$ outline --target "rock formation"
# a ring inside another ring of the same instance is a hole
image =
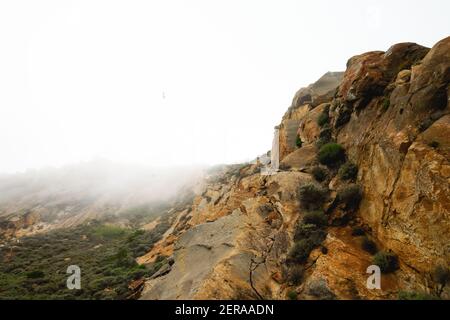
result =
[[[151,251],[140,259],[140,263],[152,263],[159,255],[170,257],[166,270],[146,281],[141,298],[148,299],[286,299],[287,295],[307,299],[396,299],[400,290],[436,294],[436,281],[431,274],[435,266],[450,266],[450,116],[449,111],[450,37],[439,42],[430,49],[413,43],[396,44],[385,52],[379,51],[367,53],[350,58],[345,73],[327,73],[318,82],[297,92],[280,125],[280,172],[270,176],[260,175],[260,163],[233,166],[211,175],[191,206],[180,211],[173,227]],[[326,227],[319,229],[310,223],[301,226],[316,233],[320,239],[307,253],[302,262],[292,262],[292,249],[300,234],[299,223],[315,217],[302,205],[300,186],[327,191],[324,204],[318,208],[326,213]],[[372,247],[395,255],[399,262],[394,271],[382,275],[380,290],[369,289],[366,284],[368,266],[373,264]],[[339,165],[319,164],[318,149],[328,142],[338,143],[345,151],[345,161],[357,168],[355,177],[347,178],[338,169]],[[353,193],[353,197],[362,197],[358,207],[346,201],[344,190],[354,190],[358,185],[362,193]],[[441,298],[450,298],[450,290],[448,285],[439,294]],[[298,136],[302,146],[294,144]],[[323,178],[318,175],[319,171],[325,172]]]

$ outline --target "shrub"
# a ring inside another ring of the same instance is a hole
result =
[[[365,236],[362,240],[361,245],[362,249],[369,253],[374,254],[377,252],[377,247],[374,241],[373,241],[366,237]]]
[[[298,148],[302,147],[302,141],[300,137],[300,136],[297,135],[296,141],[296,145]]]
[[[412,291],[410,292],[404,291],[400,291],[398,294],[398,299],[401,300],[434,300],[438,299],[438,297],[431,295],[427,293],[421,292],[416,292]]]
[[[362,194],[360,186],[356,184],[351,184],[338,190],[337,196],[338,200],[340,203],[344,203],[346,205],[346,209],[356,209],[359,205],[360,202],[362,198]]]
[[[313,209],[321,207],[326,199],[327,191],[323,188],[314,184],[310,183],[311,184],[306,184],[301,186],[299,190],[300,201],[304,207]]]
[[[291,300],[297,300],[298,295],[297,295],[296,291],[292,290],[287,293],[287,297]]]
[[[433,148],[435,149],[439,147],[439,142],[438,142],[434,140],[432,141],[428,144],[428,145]]]
[[[341,166],[338,173],[339,173],[340,178],[343,180],[355,180],[357,176],[358,172],[358,166],[350,162],[347,162]]]
[[[294,266],[289,270],[288,279],[289,283],[293,285],[298,285],[302,282],[304,274],[304,269],[302,266],[298,265],[295,266]]]
[[[365,235],[365,232],[363,228],[357,226],[352,228],[352,236],[361,236]]]
[[[298,241],[302,239],[307,239],[313,243],[315,245],[319,245],[325,238],[327,233],[315,224],[307,224],[301,223],[297,225],[297,226],[294,233],[294,241]]]
[[[390,103],[390,99],[388,98],[384,98],[382,105],[382,108],[383,112],[387,111],[388,107],[389,109]]]
[[[303,223],[306,224],[313,224],[319,226],[323,226],[327,224],[327,218],[323,211],[314,211],[305,213],[303,219]]]
[[[299,263],[304,263],[308,258],[310,253],[314,248],[314,244],[310,241],[307,239],[302,239],[298,241],[297,241],[291,249],[289,253],[289,257],[292,262]]]
[[[432,277],[434,281],[442,286],[444,286],[448,283],[450,282],[450,272],[449,268],[445,267],[441,265],[437,265],[439,266],[435,267],[432,273]]]
[[[33,271],[26,273],[26,277],[29,279],[37,279],[42,278],[46,275],[41,271]]]
[[[317,124],[321,127],[324,126],[324,125],[329,123],[329,118],[328,113],[323,112],[318,116],[317,120]]]
[[[314,166],[311,171],[312,174],[316,181],[321,182],[325,180],[327,176],[327,171],[321,167],[319,166]]]
[[[339,144],[335,143],[327,143],[321,147],[318,154],[318,158],[319,162],[325,165],[331,166],[335,165],[339,163],[345,159],[345,151],[343,147]]]
[[[394,253],[390,252],[380,251],[373,258],[373,264],[379,266],[381,271],[384,273],[389,273],[394,271],[398,269],[398,258]]]

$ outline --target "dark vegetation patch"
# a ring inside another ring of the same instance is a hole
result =
[[[357,176],[358,172],[358,166],[355,164],[351,162],[346,162],[339,168],[339,172],[338,173],[341,179],[344,180],[355,180]]]
[[[343,147],[339,144],[335,143],[327,143],[320,148],[318,154],[318,159],[320,163],[329,166],[336,166],[338,165],[345,160],[345,151]]]
[[[398,264],[398,258],[396,254],[392,252],[380,251],[373,257],[373,264],[379,266],[381,271],[384,273],[389,273],[393,272],[398,269],[399,265]]]
[[[311,170],[311,172],[316,181],[321,182],[322,182],[326,179],[328,175],[327,170],[319,166],[314,166]]]
[[[92,222],[72,228],[53,231],[45,234],[22,238],[20,243],[6,245],[0,249],[0,299],[126,299],[130,294],[129,283],[133,280],[149,276],[158,270],[163,262],[160,258],[154,265],[147,267],[135,263],[135,258],[148,252],[170,226],[167,215],[152,231],[146,231],[129,228],[122,228],[97,221]],[[78,265],[81,269],[81,290],[67,290],[66,282],[69,274],[66,273],[68,265]]]
[[[299,189],[299,194],[301,205],[305,208],[309,210],[313,210],[321,208],[327,197],[327,190],[319,185],[311,183],[302,185]]]
[[[337,193],[337,198],[339,202],[345,205],[346,210],[355,210],[358,208],[359,204],[362,199],[362,193],[361,188],[359,185],[355,184],[350,184],[339,189]]]

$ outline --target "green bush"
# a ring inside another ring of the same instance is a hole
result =
[[[324,126],[324,125],[329,123],[329,118],[328,113],[324,113],[324,112],[320,114],[317,119],[317,123],[320,127]]]
[[[339,144],[335,143],[327,143],[320,148],[318,155],[318,159],[320,163],[325,165],[332,166],[336,165],[345,160],[345,151],[343,147]]]
[[[361,245],[362,249],[369,253],[374,254],[378,251],[377,247],[375,242],[366,237],[365,236],[362,240]]]
[[[381,271],[384,273],[389,273],[394,271],[398,269],[398,257],[393,253],[392,252],[380,251],[373,257],[373,264],[379,266]]]
[[[317,180],[318,182],[322,182],[326,179],[327,175],[327,171],[326,170],[319,166],[314,166],[311,171],[312,174],[316,181]]]
[[[94,229],[94,230],[93,234],[101,238],[111,239],[115,238],[119,238],[125,234],[126,233],[126,229],[117,226],[109,225],[101,225]]]
[[[296,146],[299,148],[303,147],[302,146],[302,141],[300,137],[300,136],[297,135],[296,142]]]
[[[297,300],[298,294],[297,295],[296,291],[292,290],[287,293],[287,297],[291,300]]]
[[[326,199],[327,195],[327,191],[322,187],[312,183],[310,183],[301,186],[299,190],[300,201],[305,208],[312,209],[316,209],[321,207]]]
[[[421,292],[416,292],[412,291],[410,292],[404,291],[400,291],[398,294],[398,299],[401,300],[435,300],[439,299],[438,297],[431,295],[427,293]]]
[[[346,209],[350,210],[357,209],[362,198],[362,192],[360,186],[356,184],[351,184],[349,185],[344,187],[338,190],[337,195],[338,200],[340,203],[344,203],[346,207]]]
[[[303,267],[299,265],[295,265],[289,270],[288,279],[289,283],[293,285],[298,285],[302,282],[304,274],[304,269]]]
[[[26,273],[26,277],[30,279],[37,279],[42,278],[46,275],[41,271],[31,271]]]
[[[312,243],[309,239],[302,239],[298,241],[297,241],[291,249],[289,253],[289,258],[292,262],[297,263],[303,263],[308,259],[310,252],[314,249],[315,245],[316,244]]]
[[[345,162],[340,168],[338,173],[341,179],[344,180],[355,180],[357,176],[358,172],[358,166],[350,162]]]
[[[306,224],[313,224],[319,226],[325,226],[327,223],[327,216],[323,213],[325,212],[321,211],[317,210],[318,211],[313,211],[305,213],[303,219],[303,223]]]

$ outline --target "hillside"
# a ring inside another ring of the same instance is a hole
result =
[[[355,299],[450,298],[449,272],[450,244],[450,144],[449,84],[450,76],[450,38],[445,38],[429,49],[413,43],[398,43],[385,51],[369,52],[349,58],[345,73],[328,73],[316,83],[299,90],[280,124],[280,169],[277,174],[266,176],[260,174],[261,164],[257,163],[223,169],[207,180],[200,195],[196,197],[191,205],[177,211],[173,226],[148,253],[137,259],[139,263],[150,264],[163,258],[171,260],[146,281],[141,299]],[[367,289],[367,267],[373,264],[380,266],[382,273],[380,290]]]

